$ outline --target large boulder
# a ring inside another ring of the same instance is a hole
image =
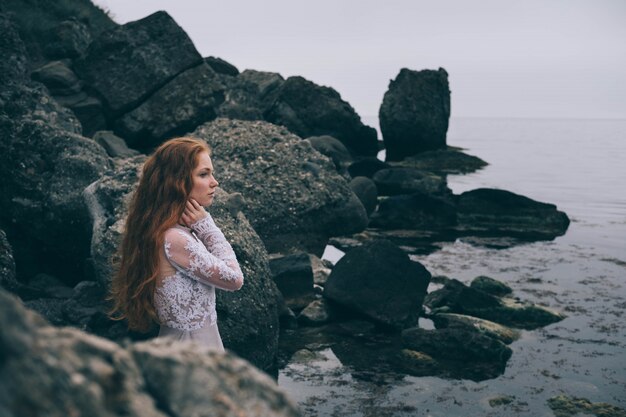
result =
[[[270,252],[288,253],[293,249],[298,249],[321,256],[329,237],[362,231],[367,225],[367,216],[362,204],[348,186],[345,180],[337,174],[331,161],[313,149],[309,143],[290,133],[285,128],[260,121],[244,121],[219,118],[196,129],[191,135],[205,139],[214,150],[214,162],[218,179],[224,188],[241,193],[246,202],[244,212]]]
[[[333,269],[325,285],[324,296],[333,302],[358,312],[378,322],[397,328],[406,328],[416,324],[429,283],[431,275],[421,264],[414,262],[399,248],[388,241],[376,240],[351,250],[340,259]]]
[[[220,189],[210,211],[216,222],[233,247],[243,271],[245,283],[242,289],[236,292],[226,292],[218,291],[217,302],[217,311],[221,333],[225,346],[262,368],[269,368],[273,363],[277,348],[278,336],[278,291],[271,277],[268,262],[268,256],[263,244],[243,214],[232,209],[229,203],[230,196],[224,191]],[[106,288],[109,284],[113,271],[112,263],[116,261],[117,249],[121,240],[130,197],[138,182],[138,176],[145,157],[140,156],[133,158],[116,160],[116,169],[92,184],[85,191],[85,198],[94,223],[91,246],[92,264],[96,280]]]
[[[388,90],[385,94],[379,112],[380,126],[386,150],[386,160],[391,161],[396,161],[410,155],[429,150],[445,148],[450,112],[450,92],[448,82],[448,75],[445,69],[416,71],[402,68],[395,80],[390,81]]]
[[[224,100],[224,87],[213,70],[207,64],[201,64],[180,74],[153,94],[139,106],[123,116],[115,124],[115,132],[124,138],[129,145],[134,148],[152,148],[157,146],[165,140],[192,130],[202,123],[212,120],[216,117],[216,109]]]
[[[454,205],[446,198],[438,196],[426,194],[422,192],[416,192],[409,195],[398,195],[389,197],[382,200],[379,204],[376,212],[372,213],[370,225],[372,227],[391,230],[396,229],[403,229],[437,231],[446,230],[452,227],[456,224],[456,213]]]
[[[7,417],[27,415],[45,415],[49,416],[88,415],[96,417],[109,417],[123,414],[130,417],[155,417],[201,415],[207,411],[216,416],[298,416],[298,410],[269,377],[233,354],[212,351],[191,343],[181,343],[163,339],[121,346],[113,342],[82,332],[78,329],[52,327],[38,315],[23,307],[18,299],[0,289],[0,351],[2,355],[0,371],[0,406]]]
[[[452,196],[452,192],[448,187],[445,177],[438,176],[429,172],[417,170],[412,168],[394,168],[392,169],[383,169],[375,173],[372,179],[376,185],[380,195],[387,195],[410,194],[418,192],[431,195],[448,196]]]
[[[108,31],[104,32],[91,43],[84,58],[76,61],[75,69],[80,77],[102,97],[108,110],[115,115],[119,115],[132,109],[180,73],[203,62],[202,58],[185,32],[166,12],[160,11],[137,21],[131,22]]]
[[[235,66],[224,60],[218,57],[209,56],[209,57],[204,58],[204,62],[212,69],[217,73],[232,76],[236,76],[239,74],[239,70]]]
[[[524,196],[504,190],[482,188],[465,192],[457,197],[457,209],[458,231],[463,234],[473,235],[508,236],[530,239],[552,239],[565,233],[569,225],[569,218],[565,213],[557,210],[555,205],[536,201]]]
[[[263,114],[265,110],[271,103],[278,89],[285,81],[283,77],[277,73],[252,70],[248,69],[235,76],[219,74],[220,81],[224,84],[225,88],[224,93],[224,100],[219,107],[217,111],[218,116],[232,119],[249,120],[263,120]]]
[[[345,146],[356,154],[373,156],[378,152],[377,134],[374,128],[363,125],[360,118],[350,104],[342,100],[338,92],[331,88],[317,85],[299,76],[294,76],[287,79],[278,90],[275,100],[264,115],[265,119],[273,123],[286,126],[289,130],[302,137],[329,135],[339,139]]]
[[[59,23],[48,31],[48,37],[49,41],[44,45],[44,52],[47,57],[51,59],[76,58],[84,54],[92,40],[92,38],[89,27],[84,23],[75,18],[70,18]]]
[[[285,301],[288,307],[295,310],[300,310],[308,305],[314,300],[313,286],[314,282],[313,275],[313,268],[310,256],[304,252],[298,253],[272,259],[269,263],[273,278]]]

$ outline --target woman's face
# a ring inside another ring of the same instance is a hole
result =
[[[198,163],[192,173],[193,187],[189,197],[194,199],[202,206],[206,207],[211,205],[213,201],[216,189],[219,184],[213,175],[213,165],[210,157],[207,152],[201,152],[198,156]]]

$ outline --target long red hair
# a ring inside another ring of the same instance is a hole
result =
[[[129,329],[142,332],[149,331],[157,319],[154,303],[154,293],[159,270],[159,252],[163,249],[165,231],[179,222],[193,186],[192,172],[197,166],[199,154],[203,152],[212,153],[207,143],[201,140],[184,137],[172,139],[160,145],[144,164],[139,184],[131,201],[122,241],[119,250],[119,265],[112,281],[108,299],[114,302],[108,316],[114,320],[127,319]]]

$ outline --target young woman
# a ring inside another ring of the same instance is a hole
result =
[[[243,284],[243,276],[233,249],[204,207],[212,205],[218,183],[215,179],[210,147],[203,141],[191,138],[176,138],[163,143],[145,162],[139,184],[131,202],[124,235],[120,249],[120,266],[112,282],[110,298],[113,302],[111,317],[116,320],[127,319],[129,329],[146,332],[154,322],[160,324],[159,337],[171,337],[177,340],[192,340],[219,350],[224,350],[217,325],[215,305],[215,287],[230,291],[239,290]]]

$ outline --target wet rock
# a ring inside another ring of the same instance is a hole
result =
[[[339,260],[333,269],[325,287],[324,296],[334,302],[363,314],[374,320],[396,328],[408,327],[416,323],[431,275],[421,264],[411,261],[401,249],[387,241],[373,241],[350,251]]]
[[[445,284],[443,288],[429,293],[424,303],[432,309],[434,313],[440,312],[464,314],[492,321],[501,324],[518,328],[532,329],[544,326],[562,320],[564,316],[543,307],[510,299],[500,299],[482,291],[466,286],[458,280],[453,279]]]
[[[38,68],[31,73],[31,76],[33,80],[43,83],[48,89],[53,96],[69,96],[80,93],[82,89],[82,84],[76,75],[68,66],[66,62],[57,60],[48,63]]]
[[[555,205],[536,201],[524,196],[503,190],[482,188],[462,193],[457,199],[457,206],[458,232],[465,234],[502,235],[534,239],[551,239],[564,234],[569,225],[569,219],[565,213],[557,210]]]
[[[213,70],[207,64],[202,64],[181,73],[155,92],[138,106],[115,122],[115,132],[126,139],[127,143],[134,148],[144,149],[155,147],[165,140],[192,130],[202,123],[212,120],[216,117],[216,109],[224,100],[224,87]]]
[[[3,229],[0,229],[0,287],[4,288],[8,290],[13,290],[17,285],[16,274],[16,270],[12,247],[11,246]]]
[[[409,168],[394,168],[392,169],[382,169],[375,173],[372,179],[375,183],[380,195],[387,195],[410,194],[417,192],[429,195],[446,196],[452,196],[452,191],[448,188],[446,179],[428,172]]]
[[[435,359],[425,353],[407,349],[402,349],[399,354],[399,358],[402,368],[408,373],[414,375],[429,375],[436,372],[440,366]]]
[[[90,31],[86,24],[74,18],[69,19],[61,22],[48,31],[48,41],[45,45],[44,52],[47,57],[52,59],[69,58],[76,58],[84,54],[92,39]]]
[[[218,57],[209,56],[209,57],[204,58],[204,62],[211,67],[211,69],[217,73],[232,76],[236,76],[239,74],[239,70],[233,65],[222,59]]]
[[[263,120],[263,114],[265,109],[269,107],[279,87],[284,83],[284,79],[280,74],[276,73],[251,70],[246,70],[235,77],[227,75],[221,75],[220,80],[225,86],[224,97],[224,101],[217,110],[217,116],[233,119],[248,120]]]
[[[94,141],[102,146],[106,151],[108,155],[112,157],[127,158],[139,155],[138,151],[129,148],[124,140],[116,135],[111,131],[97,131],[93,137]]]
[[[448,148],[429,151],[425,151],[418,154],[405,157],[402,161],[392,163],[395,168],[401,167],[430,172],[438,175],[457,174],[467,174],[478,170],[489,164],[475,156],[467,154],[456,148],[448,146]]]
[[[309,254],[311,262],[311,266],[313,271],[313,276],[314,284],[324,286],[331,272],[332,267],[332,263],[329,261],[320,259],[320,258],[312,254]]]
[[[321,256],[329,237],[361,231],[366,227],[368,219],[363,206],[344,179],[337,174],[329,159],[314,151],[309,143],[288,132],[285,128],[259,121],[255,122],[225,119],[221,118],[201,126],[193,132],[193,136],[205,139],[214,150],[214,163],[219,173],[219,181],[224,188],[240,192],[246,201],[245,214],[271,253],[285,253],[304,251]],[[261,179],[268,179],[268,184]]]
[[[201,63],[202,58],[185,32],[166,12],[160,11],[137,21],[131,22],[102,33],[90,45],[85,56],[75,62],[75,70],[80,77],[103,98],[106,107],[115,115],[131,110],[173,78],[184,71]]]
[[[560,395],[555,397],[550,398],[547,403],[554,413],[555,417],[573,417],[583,414],[587,415],[592,414],[598,417],[626,417],[626,410],[607,403],[593,403],[585,398],[572,397],[565,395]]]
[[[392,196],[381,200],[376,211],[372,214],[371,218],[370,227],[386,229],[413,229],[434,231],[448,229],[452,228],[456,223],[456,211],[454,206],[448,199],[419,192],[408,195],[402,195]]]
[[[278,258],[271,259],[269,263],[273,278],[284,298],[286,303],[289,308],[298,310],[307,306],[310,302],[314,300],[313,285],[313,272],[310,258],[307,253],[301,252],[302,253],[293,254]]]
[[[400,160],[407,156],[429,150],[446,148],[446,137],[450,113],[450,93],[447,73],[442,67],[436,71],[432,70],[414,71],[403,68],[395,79],[390,82],[389,87],[384,96],[379,112],[380,125],[386,150],[386,160],[391,161]]]
[[[55,416],[80,415],[105,416],[124,414],[128,416],[157,417],[198,414],[210,408],[212,415],[221,416],[233,415],[250,416],[272,415],[297,416],[299,412],[269,377],[230,353],[219,353],[190,343],[178,343],[164,339],[122,346],[70,327],[58,328],[50,326],[37,314],[24,308],[17,299],[0,290],[0,350],[3,354],[0,376],[0,402],[9,415],[40,415]]]
[[[302,310],[298,316],[298,322],[303,325],[315,326],[324,324],[328,323],[331,319],[331,313],[329,307],[326,303],[324,299],[320,299],[312,302]]]
[[[240,291],[232,292],[217,291],[217,308],[220,330],[225,346],[261,368],[267,368],[273,365],[278,343],[278,291],[271,277],[268,262],[268,256],[263,244],[242,212],[238,212],[234,216],[225,204],[228,194],[220,188],[210,211],[217,224],[233,247],[242,269],[246,282]],[[116,160],[116,169],[92,184],[85,191],[85,197],[93,222],[91,249],[92,262],[96,280],[106,288],[113,273],[112,263],[116,261],[116,251],[120,241],[128,209],[127,205],[138,180],[138,173],[146,157],[140,156],[133,158]]]
[[[512,354],[512,350],[502,342],[479,332],[458,328],[448,328],[432,330],[427,330],[419,328],[411,328],[402,331],[402,340],[404,345],[410,349],[425,353],[436,359],[440,359],[460,361],[467,361],[490,362],[498,365],[502,371]]]
[[[479,276],[474,278],[470,284],[470,287],[490,294],[496,296],[503,296],[511,294],[513,290],[506,284],[500,281],[494,279],[487,276]]]
[[[376,130],[363,124],[360,118],[350,104],[342,100],[340,95],[334,89],[317,85],[299,76],[289,77],[282,85],[281,85],[273,102],[263,115],[266,121],[285,126],[292,132],[302,137],[325,135],[333,136],[342,142],[345,146],[356,154],[374,156],[378,151]]]
[[[305,139],[310,142],[313,148],[322,154],[331,158],[338,172],[342,173],[346,170],[348,165],[352,162],[352,158],[348,150],[341,141],[331,136],[325,135],[321,136],[312,136]]]
[[[352,190],[359,199],[365,208],[368,216],[372,214],[378,205],[378,192],[375,183],[367,177],[355,177],[350,181],[349,185]]]
[[[390,168],[390,165],[374,157],[370,158],[363,158],[353,163],[348,167],[348,171],[350,175],[354,178],[360,176],[371,178],[375,175],[374,174],[380,170]]]
[[[489,400],[489,404],[491,407],[495,407],[509,404],[515,401],[515,396],[508,396],[504,395],[506,396],[499,396],[494,398],[490,398]]]
[[[478,331],[501,341],[507,345],[518,339],[520,335],[518,331],[512,329],[490,321],[466,315],[446,313],[437,313],[428,317],[435,323],[436,328],[465,328],[468,330]]]

